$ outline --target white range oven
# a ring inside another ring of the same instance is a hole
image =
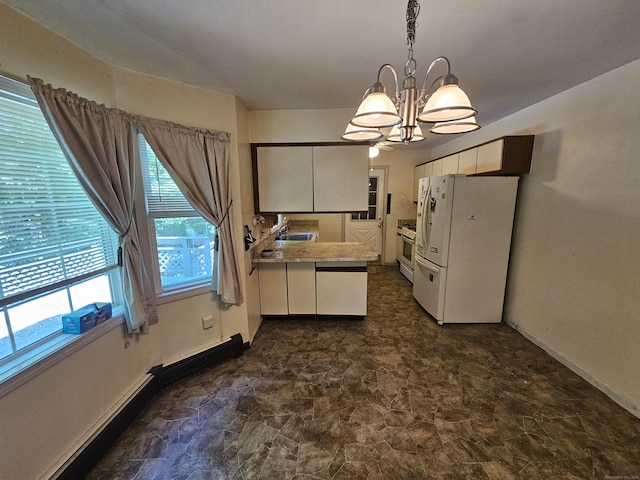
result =
[[[409,281],[413,283],[414,259],[415,227],[412,223],[407,225],[398,225],[397,236],[396,258],[400,265],[400,271]]]

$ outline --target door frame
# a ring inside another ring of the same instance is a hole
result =
[[[383,177],[383,191],[378,191],[379,195],[382,195],[381,210],[379,213],[379,217],[382,225],[380,228],[381,241],[380,254],[374,264],[384,265],[384,259],[386,243],[387,214],[388,188],[388,179],[389,165],[370,165],[368,172],[368,179],[370,171],[379,171],[382,179]],[[347,223],[350,219],[351,212],[343,214],[342,231],[342,241],[346,241]]]

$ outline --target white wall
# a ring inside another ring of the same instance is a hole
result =
[[[248,323],[248,301],[238,307],[225,308],[211,292],[158,306],[160,322],[150,328],[149,334],[127,340],[121,328],[116,328],[12,392],[0,399],[0,469],[2,478],[23,479],[47,478],[74,453],[77,444],[97,429],[106,415],[118,408],[127,397],[145,378],[150,367],[159,363],[167,364],[219,343],[221,338],[240,332],[245,341],[251,339],[258,325]],[[135,113],[186,124],[230,132],[231,185],[234,196],[232,218],[237,245],[241,253],[242,225],[245,218],[241,178],[239,137],[244,139],[242,158],[248,157],[247,113],[233,96],[189,86],[113,67],[104,63],[0,3],[0,73],[24,80],[28,74],[59,87],[67,88],[84,97]],[[214,315],[215,328],[204,331],[201,326],[201,317],[207,314]],[[240,255],[240,270],[247,271],[244,255]],[[244,178],[250,178],[245,166]],[[248,282],[243,278],[243,289]]]
[[[640,336],[638,280],[640,276],[640,163],[639,159],[640,145],[640,59],[530,107],[434,150],[434,158],[501,136],[511,134],[536,134],[531,172],[522,181],[518,202],[505,309],[508,321],[530,338],[600,388],[625,407],[640,417]]]

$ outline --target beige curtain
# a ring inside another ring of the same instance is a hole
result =
[[[136,145],[131,116],[124,112],[91,102],[63,89],[55,89],[38,79],[29,78],[30,85],[49,125],[58,141],[82,187],[98,209],[120,236],[120,246],[122,250],[122,278],[125,316],[129,332],[146,332],[149,324],[157,323],[155,297],[142,256],[139,237],[134,216],[134,202],[138,183],[135,165]]]
[[[232,202],[229,179],[229,133],[187,127],[164,121],[141,117],[135,117],[139,129],[161,162],[187,199],[201,215],[216,226],[219,240],[217,256],[212,277],[212,290],[217,292],[224,303],[238,305],[243,301],[239,272],[238,261],[233,234],[231,210]]]

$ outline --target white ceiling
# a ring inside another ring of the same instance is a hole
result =
[[[374,82],[380,64],[393,63],[401,77],[407,57],[406,40],[406,1],[358,0],[91,0],[1,0],[106,61],[130,69],[236,95],[251,110],[274,109],[356,108],[364,90]],[[478,111],[478,123],[486,124],[640,57],[640,0],[444,0],[437,2],[422,0],[413,53],[418,63],[417,79],[420,85],[429,63],[440,54],[449,57],[454,74]],[[430,147],[449,139],[430,135]],[[392,77],[388,73],[382,78],[391,91]]]

